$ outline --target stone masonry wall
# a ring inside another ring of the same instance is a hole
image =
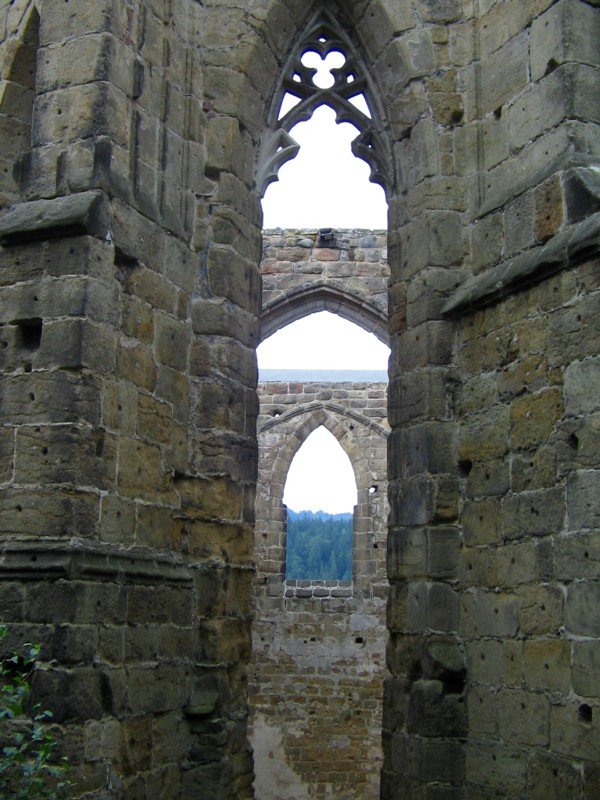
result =
[[[252,528],[256,458],[256,342],[259,304],[260,206],[251,189],[253,161],[237,155],[237,144],[223,145],[228,125],[237,129],[237,143],[251,140],[233,119],[204,107],[220,43],[208,34],[205,11],[199,4],[94,0],[28,2],[0,3],[2,77],[15,81],[25,75],[32,109],[30,129],[13,154],[1,201],[21,201],[2,218],[0,281],[1,399],[0,584],[2,615],[11,628],[5,651],[22,641],[41,641],[43,666],[33,679],[32,697],[54,713],[55,733],[71,763],[77,796],[93,798],[238,798],[251,796],[252,763],[246,737],[246,667],[250,654]],[[0,122],[20,113],[3,84]],[[2,136],[2,167],[9,156]],[[27,45],[37,41],[36,59]]]
[[[596,476],[570,473],[558,452],[559,431],[569,416],[567,378],[590,368],[587,334],[570,336],[586,319],[576,267],[599,250],[599,205],[598,50],[594,42],[600,29],[597,3],[571,1],[426,3],[421,34],[432,38],[430,51],[421,40],[419,69],[429,56],[438,69],[423,80],[408,76],[398,91],[398,120],[406,133],[397,146],[403,193],[391,202],[389,218],[390,304],[389,477],[390,485],[388,663],[392,677],[386,683],[384,706],[384,762],[382,797],[490,798],[560,796],[568,785],[573,797],[592,797],[600,750],[587,733],[595,723],[591,700],[577,694],[580,651],[572,639],[590,637],[581,650],[594,651],[598,634],[591,611],[562,611],[597,592],[599,572],[591,566],[588,585],[568,585],[574,570],[568,548],[586,536],[592,508],[599,507],[598,491],[575,488]],[[535,561],[548,551],[551,564]]]
[[[598,446],[600,367],[600,261],[588,261],[493,307],[467,315],[458,326],[457,353],[461,381],[452,399],[459,423],[459,469],[462,540],[459,562],[460,608],[455,608],[465,645],[469,682],[466,780],[472,797],[595,798],[600,792],[599,634],[598,531],[600,520],[600,464]]]
[[[0,129],[15,135],[0,142],[1,529],[0,588],[11,640],[42,640],[44,663],[34,682],[34,698],[50,706],[81,797],[248,799],[253,767],[246,741],[246,676],[249,663],[257,402],[255,348],[259,340],[261,217],[257,180],[264,142],[279,142],[272,112],[288,55],[317,7],[324,7],[352,43],[376,115],[359,143],[384,178],[389,204],[389,537],[390,581],[382,797],[456,800],[566,794],[594,797],[598,762],[597,695],[592,679],[597,642],[596,478],[588,444],[593,428],[590,339],[584,330],[590,265],[600,251],[598,52],[600,9],[594,0],[278,0],[0,0]],[[518,570],[528,551],[543,558],[534,582]],[[513,394],[517,374],[542,355],[519,395]],[[482,524],[499,503],[501,528],[492,534]],[[504,639],[523,676],[504,671]],[[469,410],[465,393],[471,385],[482,393],[480,405]],[[478,426],[489,466],[475,456]],[[485,362],[469,361],[468,353],[485,345]],[[478,697],[491,713],[477,717]],[[517,335],[531,327],[531,342]],[[343,307],[357,312],[351,295]]]
[[[386,384],[304,383],[259,383],[259,474],[257,490],[255,548],[258,571],[255,583],[255,611],[251,689],[251,740],[255,753],[256,796],[262,800],[334,797],[347,800],[375,800],[379,793],[381,708],[384,671],[386,580],[385,570],[386,476]],[[285,549],[286,509],[281,500],[291,460],[308,435],[322,424],[334,434],[350,458],[356,475],[358,494],[354,523],[353,581],[340,583],[285,581]]]
[[[388,311],[387,285],[389,276],[387,260],[387,234],[383,231],[349,230],[331,230],[331,237],[323,239],[323,235],[313,230],[276,230],[263,232],[263,256],[261,264],[262,284],[262,339],[268,337],[276,330],[305,315],[328,309],[374,333],[384,341],[388,339],[387,315]]]

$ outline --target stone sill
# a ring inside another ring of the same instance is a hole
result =
[[[301,598],[306,599],[311,598],[321,600],[331,599],[350,598],[353,596],[353,581],[316,581],[290,580],[284,582],[284,598]]]

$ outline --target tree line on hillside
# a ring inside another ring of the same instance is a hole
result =
[[[352,513],[338,514],[328,514],[322,511],[316,512],[305,511],[297,512],[288,509],[287,522],[287,544],[286,578],[292,580],[352,580],[353,517]]]

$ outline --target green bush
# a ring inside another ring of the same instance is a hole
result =
[[[16,652],[0,662],[0,797],[4,800],[25,800],[32,797],[41,800],[62,800],[67,797],[71,784],[67,779],[68,767],[66,758],[58,759],[55,753],[56,744],[46,725],[52,718],[52,712],[42,710],[39,704],[30,706],[30,684],[40,652],[40,645],[25,644]],[[6,638],[8,631],[6,625],[0,623],[0,641]]]

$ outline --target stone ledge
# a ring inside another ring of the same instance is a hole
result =
[[[10,542],[5,545],[0,554],[0,579],[11,580],[15,579],[34,580],[63,577],[75,580],[90,577],[122,580],[139,578],[165,583],[193,583],[193,568],[178,557],[157,555],[145,550],[117,551],[100,547],[94,547],[84,543],[36,542]]]
[[[88,235],[103,239],[108,237],[110,225],[110,213],[105,194],[99,191],[88,191],[77,194],[49,199],[38,200],[22,203],[15,206],[0,220],[0,245],[16,245],[38,240],[65,236]]]
[[[575,264],[600,253],[600,213],[596,213],[581,222],[558,234],[543,245],[504,262],[482,274],[467,280],[456,290],[442,309],[442,313],[448,317],[457,317],[493,303],[545,279]]]

